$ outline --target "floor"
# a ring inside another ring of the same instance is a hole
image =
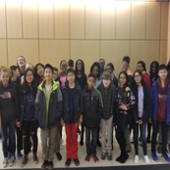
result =
[[[99,158],[99,162],[95,163],[92,158],[90,161],[91,162],[85,162],[84,157],[85,159],[86,153],[86,149],[85,144],[82,146],[79,145],[79,149],[78,153],[80,162],[80,167],[93,167],[112,166],[118,166],[137,165],[133,162],[134,156],[134,149],[131,150],[133,151],[129,154],[129,158],[125,164],[121,164],[115,161],[115,159],[119,156],[120,152],[119,147],[117,143],[116,139],[114,139],[114,149],[112,155],[113,153],[113,160],[111,161],[105,160],[101,160],[100,157],[101,152],[100,149],[102,148],[97,147],[97,155]],[[61,152],[60,152],[63,157],[64,158],[60,161],[57,160],[56,155],[54,158],[54,167],[60,168],[64,168],[65,166],[65,156],[66,152],[65,141],[65,132],[63,127],[63,142]],[[41,154],[41,144],[39,139],[38,153],[37,154],[39,159],[39,163],[38,164],[34,164],[31,152],[29,155],[29,160],[28,162],[24,168],[31,168],[35,169],[36,168],[40,168],[42,163]],[[150,146],[149,144],[148,146],[148,155],[150,159],[150,164],[159,164],[166,163],[164,159],[160,156],[159,157],[159,162],[154,162],[151,157]],[[144,159],[143,158],[142,149],[139,145],[139,153],[140,153],[139,157],[139,161],[138,165],[145,165]],[[22,159],[17,159],[16,163],[15,164],[12,168],[12,169],[16,169],[21,168],[21,165]],[[1,151],[0,153],[0,159],[2,163],[3,160],[3,156]],[[75,167],[74,163],[72,162],[70,167]],[[0,169],[3,168],[1,162],[0,164]],[[38,138],[40,134],[38,130]],[[133,144],[132,147],[133,149]],[[80,136],[79,137],[80,139]]]

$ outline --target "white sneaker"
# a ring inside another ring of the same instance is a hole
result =
[[[139,157],[140,156],[136,155],[135,154],[134,163],[138,163],[139,161]]]
[[[6,168],[8,165],[8,158],[6,156],[3,161],[3,168]]]
[[[146,164],[150,164],[150,161],[147,155],[145,155],[144,158]]]
[[[12,156],[9,161],[9,167],[12,167],[15,163],[15,158],[16,157]]]

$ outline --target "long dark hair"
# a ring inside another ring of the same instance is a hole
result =
[[[35,86],[35,72],[30,68],[29,68],[25,71],[24,80],[23,86],[24,86],[27,90],[29,86],[27,80],[26,81],[26,76],[29,71],[31,71],[33,75],[33,81],[31,82],[31,86]]]
[[[75,74],[77,75],[78,72],[77,67],[77,63],[80,61],[82,64],[82,70],[81,68],[82,75],[85,74],[85,66],[83,60],[79,59],[78,59],[75,64]]]
[[[100,76],[100,66],[98,62],[94,62],[90,68],[90,73],[92,73],[95,66],[96,67],[98,68],[98,74],[96,78],[99,78]]]
[[[146,85],[146,84],[143,79],[142,73],[138,70],[136,70],[133,74],[133,79],[135,77],[135,73],[136,73],[140,74],[141,78],[141,82],[142,86]],[[133,83],[135,86],[136,84],[135,79]]]

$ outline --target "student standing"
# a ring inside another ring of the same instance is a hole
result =
[[[55,143],[57,130],[57,126],[60,122],[60,119],[62,114],[63,106],[63,101],[62,94],[60,88],[59,83],[55,82],[52,77],[53,77],[53,68],[50,64],[46,64],[45,66],[44,73],[45,80],[39,85],[36,97],[35,105],[36,107],[36,117],[38,121],[39,126],[41,130],[41,136],[42,152],[42,156],[44,161],[41,167],[44,168],[49,168],[49,169],[53,168],[53,160],[56,142]],[[56,139],[58,140],[60,140],[60,139]]]
[[[102,101],[100,92],[94,87],[96,77],[92,74],[91,73],[88,77],[87,81],[88,87],[84,89],[83,94],[83,104],[84,102],[83,111],[83,121],[84,125],[86,128],[86,152],[87,154],[85,158],[85,161],[89,161],[91,156],[93,156],[94,163],[98,161],[98,157],[96,155],[96,148],[98,137],[97,138],[98,133],[98,129],[100,122],[102,111]],[[92,140],[90,140],[91,138],[92,136]]]
[[[87,85],[87,77],[85,73],[85,69],[84,62],[80,59],[79,58],[76,62],[75,66],[76,82],[81,86],[81,90],[83,90]],[[81,137],[80,141],[80,145],[83,145],[84,137],[84,126],[82,122],[81,124],[81,134],[80,139]]]
[[[125,133],[126,133],[125,129],[126,129],[128,124],[130,124],[132,127],[132,117],[131,112],[129,112],[134,105],[135,103],[135,98],[131,90],[128,85],[128,76],[126,72],[124,71],[120,72],[118,79],[119,83],[118,89],[117,87],[116,92],[116,102],[115,100],[116,106],[116,112],[114,118],[114,122],[115,122],[117,126],[116,131],[116,137],[120,147],[121,152],[120,156],[115,160],[121,163],[125,163],[129,156],[126,151],[126,146]]]
[[[4,168],[8,166],[9,165],[10,167],[14,165],[15,161],[15,151],[16,147],[15,140],[15,128],[16,120],[18,119],[18,115],[17,106],[18,106],[17,99],[17,94],[15,85],[11,82],[9,81],[10,77],[9,70],[6,68],[2,68],[0,74],[0,80],[1,78],[0,85],[0,100],[1,116],[2,136],[2,145],[4,158],[3,162],[3,166]],[[10,152],[12,158],[8,159],[8,152]]]
[[[64,107],[63,114],[61,120],[62,125],[66,124],[65,125],[66,135],[66,157],[67,159],[64,166],[69,167],[72,159],[73,157],[73,160],[76,166],[79,166],[80,163],[78,157],[78,149],[77,134],[77,130],[80,122],[81,124],[82,120],[82,105],[81,88],[79,84],[75,83],[75,72],[73,69],[69,68],[67,71],[67,81],[62,91],[63,91],[63,102]]]
[[[39,163],[38,162],[37,151],[38,142],[37,133],[37,126],[38,128],[37,122],[35,116],[35,99],[37,90],[37,86],[36,86],[34,77],[34,73],[32,69],[27,69],[25,73],[24,80],[24,82],[19,91],[19,107],[20,105],[19,112],[19,126],[22,130],[23,141],[24,147],[24,156],[21,167],[25,166],[28,161],[28,156],[30,148],[29,147],[30,138],[32,138],[33,144],[33,159],[35,164]]]
[[[149,164],[149,159],[147,155],[146,135],[146,129],[147,123],[149,119],[150,107],[150,95],[149,90],[143,79],[142,73],[138,70],[136,71],[135,71],[133,76],[135,81],[133,87],[132,85],[132,90],[134,95],[136,99],[136,101],[135,105],[133,109],[133,114],[134,132],[134,139],[135,155],[134,162],[137,163],[138,163],[139,159],[138,144],[138,139],[139,127],[140,129],[142,144],[143,151],[145,163],[148,164]]]
[[[153,123],[153,127],[152,140],[151,146],[152,156],[153,160],[158,161],[158,158],[156,154],[156,143],[157,135],[159,130],[159,126],[161,126],[162,132],[162,157],[168,162],[170,162],[170,159],[166,152],[167,148],[168,126],[169,128],[170,120],[170,104],[169,106],[170,100],[170,83],[167,77],[168,74],[167,67],[163,64],[159,66],[159,70],[158,73],[159,77],[157,81],[153,84],[151,92],[151,102],[150,121],[154,122]]]
[[[101,94],[103,101],[103,106],[102,117],[100,123],[101,142],[102,146],[101,159],[106,159],[106,155],[108,160],[112,160],[112,126],[113,112],[113,108],[115,97],[115,87],[112,83],[111,76],[111,74],[107,72],[104,72],[102,76],[102,82],[98,87],[98,89]]]

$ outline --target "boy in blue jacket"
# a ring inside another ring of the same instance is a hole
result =
[[[151,146],[152,156],[153,160],[158,161],[158,158],[156,154],[156,143],[157,135],[159,130],[159,126],[161,126],[162,130],[162,157],[168,162],[170,162],[170,158],[168,156],[166,152],[167,142],[168,133],[168,129],[170,122],[170,104],[169,106],[170,100],[170,83],[167,77],[168,73],[167,71],[167,67],[164,65],[160,65],[158,74],[159,76],[158,80],[153,84],[151,91],[151,105],[150,118],[150,122],[153,122],[153,127],[152,142]]]

